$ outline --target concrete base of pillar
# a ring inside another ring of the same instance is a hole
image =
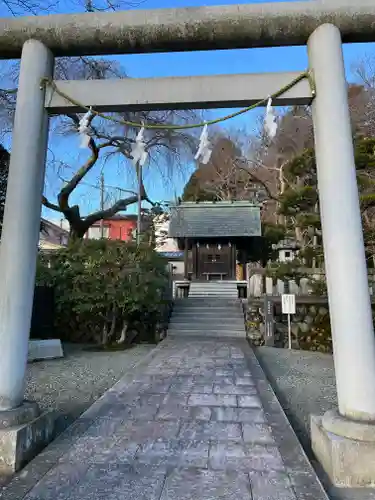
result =
[[[335,418],[332,411],[323,417],[317,416],[311,416],[311,439],[313,452],[334,485],[338,487],[375,487],[375,426],[367,423],[351,422],[339,416]],[[343,431],[347,432],[351,437],[342,436]],[[336,433],[332,432],[334,428]]]
[[[56,417],[53,412],[48,412],[41,414],[36,403],[24,402],[20,407],[12,410],[0,412],[0,475],[11,475],[21,469],[25,464],[31,460],[54,438],[55,432],[55,423]]]
[[[58,339],[53,339],[49,340],[30,340],[28,346],[28,362],[43,360],[48,359],[56,359],[64,357],[61,341]]]

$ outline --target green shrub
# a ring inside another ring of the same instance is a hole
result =
[[[271,277],[275,281],[279,279],[283,281],[295,279],[297,284],[304,275],[301,271],[302,264],[298,259],[294,259],[296,260],[285,262],[276,262],[269,264],[266,268],[266,276]]]
[[[163,315],[168,304],[165,294],[168,284],[168,278],[165,261],[153,250],[147,246],[138,247],[133,243],[128,243],[100,240],[78,242],[51,255],[39,257],[37,272],[37,284],[48,284],[55,287],[56,305],[56,324],[60,338],[71,341],[82,342],[93,342],[106,346],[116,344],[129,344],[136,338],[143,340],[154,340],[159,326],[163,321]]]

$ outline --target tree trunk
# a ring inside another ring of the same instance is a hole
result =
[[[285,184],[284,174],[283,169],[285,165],[286,164],[282,164],[279,169],[279,192],[280,196],[282,196],[285,190],[286,185]],[[278,217],[278,223],[285,226],[286,224],[286,218],[284,215],[280,214],[276,217]],[[280,206],[280,202],[277,202],[277,207],[279,210]]]
[[[73,243],[75,242],[83,239],[86,232],[87,231],[83,232],[78,228],[74,227],[71,224],[69,234],[69,243]]]
[[[121,335],[117,342],[119,344],[125,343],[126,339],[126,336],[128,327],[128,323],[125,321],[124,320],[123,325],[121,332]]]
[[[110,343],[113,339],[115,335],[116,329],[117,312],[117,308],[114,304],[113,306],[112,315],[111,326],[110,331],[108,337],[108,343]]]
[[[108,329],[107,322],[105,321],[102,332],[101,345],[105,347],[108,343]]]
[[[314,252],[316,251],[317,243],[317,236],[314,236],[313,239],[313,248]],[[316,267],[316,256],[314,255],[312,259],[312,269],[315,269]]]
[[[87,222],[79,217],[68,217],[66,216],[70,226],[69,235],[69,243],[75,242],[76,241],[83,240],[84,237],[86,233],[89,229],[91,224],[87,224]]]

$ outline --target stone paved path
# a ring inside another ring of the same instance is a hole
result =
[[[22,500],[181,500],[320,500],[326,497],[300,448],[251,351],[244,340],[206,340],[182,339],[165,341],[143,367],[139,366],[130,382],[128,377],[120,381],[79,420],[68,433],[51,446],[26,468],[22,478],[16,479],[0,498]]]

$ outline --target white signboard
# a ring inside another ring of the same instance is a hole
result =
[[[288,320],[288,345],[289,349],[292,349],[292,341],[291,322],[290,315],[296,313],[296,308],[295,295],[293,294],[282,294],[282,312],[283,314],[287,314]]]
[[[282,313],[285,314],[295,314],[296,312],[296,308],[295,295],[293,294],[283,294],[282,297]]]

